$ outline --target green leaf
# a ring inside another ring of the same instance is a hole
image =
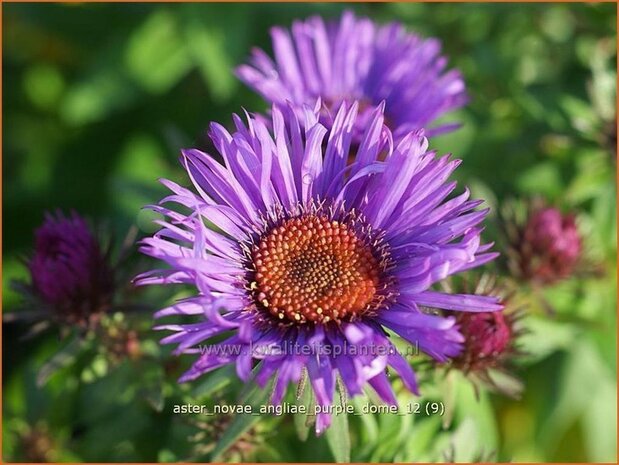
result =
[[[576,336],[576,332],[574,327],[570,325],[566,325],[553,320],[550,320],[542,316],[534,315],[529,315],[524,322],[526,326],[526,332],[520,337],[518,342],[522,350],[528,355],[525,357],[531,361],[538,361],[546,357],[555,351],[569,347],[573,342]]]
[[[590,405],[585,411],[584,420],[583,418],[584,426],[585,440],[589,455],[589,459],[593,462],[616,462],[617,458],[617,385],[614,379],[608,377],[599,379],[597,388],[594,392],[590,394]]]
[[[608,155],[604,150],[596,149],[594,150],[582,150],[577,153],[577,170],[575,175],[565,193],[565,197],[570,203],[575,204],[581,203],[590,199],[595,199],[602,195],[607,185],[613,182],[613,174],[609,167],[608,163],[609,159]]]
[[[163,449],[159,451],[157,461],[160,463],[165,463],[178,462],[179,460],[177,456],[171,451],[168,449]]]
[[[407,457],[401,459],[405,461],[421,461],[422,457],[427,457],[433,447],[435,439],[441,427],[441,418],[438,416],[432,416],[422,421],[417,421],[413,430],[413,434],[414,440],[405,441],[404,446],[406,449]]]
[[[518,177],[517,184],[519,190],[524,194],[528,196],[535,194],[541,194],[551,198],[556,198],[561,195],[564,191],[560,173],[558,167],[555,163],[547,162],[540,163],[525,171]]]
[[[203,383],[199,383],[192,389],[192,395],[196,397],[208,396],[226,387],[235,376],[234,367],[230,365],[222,368],[209,375]]]
[[[20,292],[10,283],[17,282],[26,281],[29,275],[27,266],[26,268],[21,259],[15,256],[10,257],[5,256],[2,266],[3,267],[2,280],[2,294],[4,313],[5,316],[8,310],[19,304],[21,297]]]
[[[568,116],[573,127],[586,135],[592,132],[598,124],[598,118],[590,104],[588,102],[579,99],[570,95],[566,95],[561,98],[560,103],[564,111]]]
[[[559,385],[562,386],[553,409],[549,414],[544,416],[538,437],[540,442],[546,449],[551,451],[559,446],[561,440],[576,421],[583,415],[591,415],[602,410],[598,407],[595,412],[591,413],[591,405],[601,384],[615,378],[614,374],[610,374],[591,342],[581,337],[574,339],[568,358],[563,368]],[[597,420],[605,423],[604,419],[608,416],[604,412]],[[616,412],[612,405],[605,407]]]
[[[206,27],[195,17],[189,22],[185,31],[190,52],[193,58],[197,63],[202,74],[205,80],[208,84],[213,96],[218,100],[224,100],[228,98],[237,85],[238,82],[231,72],[233,66],[224,47],[228,37],[225,31],[215,26]]]
[[[362,431],[365,436],[364,438],[366,443],[372,444],[376,442],[379,436],[379,430],[377,422],[375,416],[371,414],[363,414],[359,416],[364,426]],[[365,403],[368,399],[365,397],[356,397],[352,399],[353,403],[357,412],[361,411]]]
[[[462,421],[454,433],[447,437],[444,436],[438,443],[441,454],[444,458],[450,457],[449,461],[458,462],[472,462],[475,458],[486,446],[485,439],[479,430],[479,426],[474,416],[469,416]],[[493,447],[489,445],[487,447]]]
[[[491,449],[493,450],[497,447],[498,441],[498,435],[494,409],[493,408],[488,395],[484,390],[480,391],[479,399],[476,398],[474,388],[468,380],[462,377],[457,384],[456,407],[456,417],[459,424],[472,419],[477,435],[476,434],[477,441],[468,443],[467,448],[475,453],[486,452]]]
[[[85,345],[85,341],[77,336],[54,355],[39,371],[37,375],[37,386],[43,386],[48,381],[50,377],[60,369],[69,365],[74,362],[79,352]]]
[[[65,83],[63,77],[57,68],[53,66],[37,64],[27,69],[23,82],[24,90],[34,105],[45,110],[52,110],[57,104],[65,88]]]
[[[143,87],[150,92],[160,94],[166,92],[180,80],[192,68],[192,63],[175,16],[169,10],[159,9],[150,15],[142,25],[134,33],[130,39],[125,54],[125,64],[130,75]]]
[[[468,154],[477,134],[477,129],[475,120],[464,110],[451,112],[438,120],[433,126],[438,126],[455,122],[462,125],[455,131],[439,135],[430,139],[430,149],[436,150],[440,155],[453,152],[457,147],[456,157],[462,157]]]
[[[325,435],[327,442],[335,460],[338,463],[346,463],[350,462],[350,456],[351,444],[348,420],[348,416],[346,413],[332,415],[332,425],[326,430]]]
[[[256,423],[260,420],[261,417],[257,412],[253,414],[237,414],[221,437],[212,453],[212,462],[220,462],[224,460],[224,455],[227,450],[234,445],[236,441]],[[246,399],[251,399],[250,404],[255,407],[266,404],[270,394],[270,390],[266,388],[264,390],[255,384],[240,401],[242,404]]]
[[[157,412],[162,412],[165,404],[164,387],[164,383],[163,378],[160,383],[152,385],[152,384],[144,389],[143,394],[146,400],[151,407]]]
[[[110,68],[87,76],[81,81],[67,90],[59,106],[59,113],[66,122],[72,125],[82,125],[106,119],[112,112],[126,107],[133,102],[136,96],[136,89],[129,80],[116,69]]]

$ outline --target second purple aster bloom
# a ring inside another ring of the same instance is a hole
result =
[[[97,320],[111,305],[114,284],[112,270],[107,252],[102,251],[98,241],[83,218],[74,213],[67,217],[59,212],[55,216],[47,213],[44,224],[36,230],[36,241],[34,254],[28,264],[32,280],[31,292],[38,300],[40,305],[50,310],[55,318],[65,323],[88,326]]]
[[[359,146],[351,153],[351,142],[358,118],[358,103],[341,105],[330,132],[319,121],[320,114],[306,106],[302,116],[290,108],[283,111],[274,105],[269,123],[249,116],[246,123],[234,116],[236,130],[230,133],[218,124],[211,124],[210,135],[223,160],[223,165],[199,150],[183,150],[182,162],[193,185],[193,191],[166,180],[162,181],[173,193],[153,208],[167,217],[160,231],[142,243],[141,251],[166,263],[169,267],[144,274],[137,279],[140,284],[190,284],[199,293],[158,312],[157,318],[194,316],[193,324],[174,322],[158,328],[175,332],[162,342],[178,344],[177,353],[197,354],[197,361],[181,379],[186,382],[227,364],[235,364],[240,379],[254,379],[263,387],[274,377],[272,403],[281,403],[289,383],[299,382],[305,372],[319,406],[328,407],[333,401],[338,376],[351,396],[361,394],[368,383],[386,403],[397,403],[386,372],[388,365],[398,373],[407,388],[417,393],[416,377],[407,360],[396,351],[386,330],[394,332],[440,362],[459,354],[463,340],[454,318],[424,313],[424,308],[490,312],[502,308],[493,297],[440,293],[430,287],[447,276],[484,264],[497,256],[480,243],[480,224],[488,211],[475,209],[482,201],[468,199],[468,190],[446,201],[457,185],[447,180],[460,162],[427,150],[428,143],[421,131],[408,133],[394,147],[392,133],[385,125],[382,105],[372,111]],[[321,434],[332,421],[329,412],[317,415],[316,430]]]
[[[441,44],[436,38],[424,39],[408,32],[398,22],[380,27],[368,18],[356,18],[352,12],[345,12],[339,22],[326,23],[319,17],[294,22],[290,31],[277,26],[271,30],[274,59],[260,49],[254,49],[249,65],[241,65],[237,70],[238,77],[270,102],[282,105],[289,101],[301,108],[302,104],[312,105],[319,97],[325,105],[320,121],[328,127],[332,124],[335,113],[343,101],[360,101],[356,136],[360,136],[368,121],[371,108],[385,100],[385,118],[396,139],[413,130],[428,128],[429,135],[454,129],[457,125],[432,126],[436,119],[448,112],[464,105],[467,100],[465,85],[459,71],[447,68],[447,58],[441,55]]]

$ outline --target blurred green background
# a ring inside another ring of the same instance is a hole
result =
[[[523,345],[530,354],[517,371],[527,387],[522,400],[515,401],[484,393],[477,402],[468,383],[452,379],[456,421],[444,431],[440,419],[384,416],[351,420],[352,461],[470,460],[494,452],[493,459],[519,461],[616,461],[616,4],[392,4],[76,4],[3,4],[3,308],[10,312],[19,302],[8,282],[27,276],[20,259],[27,254],[45,210],[72,208],[121,235],[134,223],[145,233],[152,232],[149,216],[139,208],[162,197],[163,189],[155,182],[160,176],[186,182],[177,162],[180,147],[208,147],[206,128],[211,120],[230,125],[232,112],[265,110],[265,104],[234,78],[231,70],[245,59],[254,44],[270,51],[268,27],[315,14],[336,18],[346,7],[382,22],[397,19],[419,34],[440,37],[451,63],[463,72],[471,97],[470,106],[448,117],[465,125],[457,132],[431,140],[431,146],[465,160],[456,176],[495,207],[511,197],[540,195],[566,209],[577,209],[588,255],[603,267],[603,277],[572,279],[543,292],[558,312],[551,318],[532,306]],[[50,445],[55,461],[174,461],[201,458],[195,444],[209,445],[206,438],[187,439],[202,427],[171,414],[170,406],[176,401],[236,395],[225,376],[179,389],[165,353],[159,353],[147,315],[137,322],[149,361],[125,361],[112,368],[100,355],[83,356],[40,388],[35,383],[37,369],[65,343],[55,334],[22,342],[23,326],[3,325],[3,460],[27,460],[28,440]],[[330,461],[338,449],[332,436],[299,441],[290,418],[271,418],[246,426],[255,439],[249,458],[278,461]],[[441,399],[443,387],[438,381],[425,392],[427,397]],[[221,459],[238,459],[233,447]]]

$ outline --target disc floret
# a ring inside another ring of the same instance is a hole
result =
[[[346,213],[341,209],[338,214],[321,206],[314,206],[307,211],[291,215],[287,214],[266,226],[264,231],[248,249],[247,258],[249,272],[247,288],[255,305],[255,309],[282,324],[299,324],[350,321],[376,312],[388,296],[389,268],[388,247],[355,211]]]

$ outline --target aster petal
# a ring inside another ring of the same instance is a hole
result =
[[[247,382],[250,380],[252,373],[252,354],[247,345],[244,348],[236,359],[236,372],[238,376],[242,381]]]
[[[275,178],[274,185],[278,189],[278,193],[283,205],[290,208],[298,202],[298,199],[295,186],[295,178],[292,167],[292,161],[293,155],[289,150],[289,143],[286,134],[284,118],[280,109],[274,106],[272,110],[273,126],[276,147],[275,168],[273,173]]]
[[[366,205],[359,200],[358,199],[358,195],[362,188],[363,184],[369,182],[372,176],[385,171],[385,164],[376,164],[369,165],[358,171],[352,176],[346,182],[339,193],[336,199],[336,204],[344,203],[351,206],[351,208],[357,208],[361,205]]]
[[[432,315],[428,315],[412,310],[406,310],[398,311],[390,310],[382,313],[378,319],[384,326],[391,329],[413,345],[418,345],[421,350],[439,361],[445,361],[450,357],[457,355],[461,351],[463,339],[455,325],[455,319],[451,317],[446,318]]]
[[[402,202],[401,209],[398,213],[399,218],[393,221],[389,228],[391,232],[389,236],[395,236],[397,232],[404,231],[414,225],[418,225],[429,224],[433,222],[437,222],[435,210],[440,210],[438,214],[440,216],[447,214],[452,209],[466,201],[469,195],[468,189],[462,194],[442,204],[446,197],[451,194],[458,184],[454,181],[439,187],[424,198],[413,195]]]
[[[203,342],[212,337],[224,333],[230,329],[203,323],[202,325],[202,329],[188,330],[189,325],[185,325],[178,327],[174,327],[174,325],[164,325],[153,328],[159,330],[175,330],[176,333],[166,337],[161,340],[161,344],[168,344],[179,343],[173,353],[177,355],[198,344]]]
[[[256,376],[255,381],[260,387],[265,388],[267,384],[281,365],[281,359],[266,359],[261,361],[259,366],[259,370]]]
[[[315,189],[314,184],[319,178],[322,168],[323,159],[321,146],[324,137],[327,131],[323,126],[316,124],[309,129],[306,133],[307,140],[301,169],[302,177],[302,198],[304,203],[308,203],[312,197]]]
[[[321,178],[322,187],[320,193],[326,196],[329,187],[334,179],[338,181],[338,185],[333,188],[340,188],[344,180],[342,176],[336,176],[345,169],[348,161],[353,134],[354,125],[357,115],[357,110],[358,106],[356,102],[349,109],[345,103],[340,106],[329,135],[325,152]]]
[[[203,313],[204,310],[202,305],[192,300],[186,300],[188,301],[178,302],[168,307],[162,309],[155,313],[154,316],[156,319],[172,315],[194,315]],[[239,298],[238,302],[241,304],[242,302]]]
[[[391,405],[397,405],[397,399],[396,399],[390,384],[386,375],[383,371],[382,373],[378,374],[372,378],[368,380],[368,382],[376,392],[382,400]]]
[[[191,368],[184,373],[178,380],[181,383],[190,381],[196,379],[204,374],[231,363],[235,360],[235,356],[231,355],[214,355],[210,353],[205,354],[200,356],[198,360],[193,364]]]
[[[314,52],[319,73],[323,86],[329,85],[332,79],[331,48],[329,39],[324,21],[318,17],[313,17],[308,22],[311,26],[312,31],[311,32],[314,43]]]
[[[327,357],[318,355],[309,359],[307,366],[310,380],[316,397],[316,401],[319,406],[323,407],[332,405],[335,383],[335,379],[333,370],[330,359]],[[331,413],[321,412],[317,414],[316,425],[316,433],[319,435],[331,425]]]
[[[315,56],[313,50],[311,31],[302,21],[295,21],[292,26],[292,33],[299,58],[299,63],[304,81],[306,87],[311,95],[319,95],[321,84],[322,84],[318,74],[318,70]]]
[[[450,310],[454,310],[476,312],[488,312],[501,310],[504,306],[499,303],[500,299],[490,296],[484,296],[464,294],[449,294],[432,291],[425,291],[414,295],[413,298],[418,305],[422,305],[430,307]]]
[[[368,380],[385,369],[386,363],[386,357],[375,355],[372,350],[381,345],[389,346],[387,339],[378,335],[376,329],[360,323],[348,323],[344,329],[344,338],[340,332],[333,331],[329,333],[329,340],[333,348],[334,357],[333,364],[340,374],[350,396],[363,393],[363,386]]]
[[[439,224],[415,226],[399,237],[391,239],[391,242],[398,245],[406,241],[414,240],[420,242],[440,244],[444,244],[457,238],[470,228],[475,226],[481,222],[488,213],[488,209],[476,211],[459,216]]]
[[[206,319],[222,327],[230,329],[237,328],[240,326],[240,322],[235,319],[234,312],[229,312],[226,306],[230,299],[226,297],[214,298],[210,296],[207,296],[194,298],[194,302],[202,304]],[[227,312],[225,316],[220,313],[221,309]],[[232,316],[227,318],[225,317],[232,313]]]
[[[300,379],[302,370],[302,364],[294,358],[285,358],[278,369],[276,384],[273,391],[272,400],[273,404],[279,404],[282,402],[286,387],[292,382],[294,383],[298,383]]]
[[[497,258],[501,254],[497,253],[488,253],[486,254],[480,254],[476,255],[474,260],[464,265],[460,268],[459,272],[461,272],[477,267],[481,266]],[[480,247],[478,251],[482,248]]]
[[[222,274],[228,275],[239,276],[243,275],[247,272],[237,264],[230,264],[229,260],[222,259],[213,255],[204,254],[203,256],[194,258],[186,258],[170,259],[169,263],[179,269],[186,269],[196,271],[211,276],[215,279],[222,280]]]
[[[256,220],[256,212],[258,209],[247,193],[233,177],[229,175],[228,171],[203,152],[195,149],[182,150],[185,167],[193,182],[195,187],[202,195],[207,200],[213,199],[226,204],[247,216],[249,219]]]
[[[388,364],[393,367],[400,377],[404,385],[408,390],[417,395],[420,395],[416,378],[414,371],[404,357],[394,350],[388,357]]]
[[[173,191],[175,195],[168,196],[160,201],[160,205],[171,202],[177,203],[193,210],[199,208],[201,213],[207,220],[211,222],[231,236],[240,239],[246,237],[245,229],[246,225],[246,220],[235,210],[223,205],[213,205],[210,198],[208,202],[187,190],[168,180],[160,180],[160,182]]]
[[[193,277],[184,271],[180,271],[167,269],[157,269],[142,273],[136,276],[133,281],[135,285],[139,286],[148,285],[182,284],[188,284],[193,282]]]
[[[362,387],[365,382],[364,378],[359,371],[354,358],[346,355],[340,355],[334,358],[334,364],[337,369],[350,396],[359,395],[363,393]]]
[[[298,90],[303,87],[303,83],[298,65],[298,60],[289,34],[285,29],[278,27],[271,28],[271,34],[276,62],[278,67],[281,71],[281,78],[286,84],[288,88],[297,90],[296,95],[292,95],[292,98],[299,99]]]
[[[385,103],[381,102],[372,112],[370,118],[368,126],[365,131],[358,150],[355,156],[355,161],[358,167],[353,173],[354,174],[357,170],[362,169],[369,164],[374,163],[378,158],[380,151],[384,148],[385,142],[382,138],[384,131],[384,115]],[[388,153],[389,156],[392,150],[392,146]]]
[[[373,197],[375,201],[364,211],[375,227],[382,227],[387,224],[390,217],[398,205],[411,180],[420,157],[426,151],[428,143],[426,139],[422,137],[423,132],[418,133],[411,133],[402,140],[388,161],[387,166],[381,178],[380,188]]]

